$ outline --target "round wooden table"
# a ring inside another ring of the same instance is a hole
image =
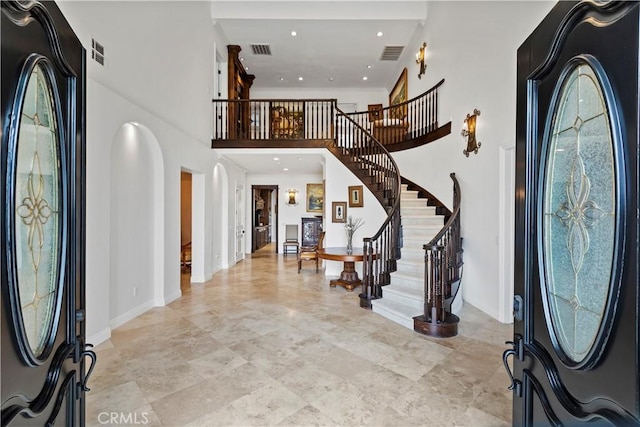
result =
[[[364,258],[363,249],[361,248],[354,248],[352,254],[347,254],[346,247],[328,247],[318,249],[318,257],[322,259],[343,262],[343,270],[341,273],[339,278],[330,281],[330,286],[334,287],[338,285],[343,286],[347,291],[351,292],[356,287],[361,285],[362,283],[355,268],[355,262],[362,262]]]

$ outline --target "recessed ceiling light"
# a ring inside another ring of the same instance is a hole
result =
[[[303,81],[303,77],[301,76],[299,77],[298,78],[299,81]]]
[[[301,161],[302,159],[302,157],[298,157],[298,160]]]
[[[248,71],[249,69],[249,67],[245,67],[245,70]]]
[[[365,81],[369,79],[368,78],[367,76],[363,76],[362,79],[363,80]]]
[[[284,77],[280,77],[280,81],[284,81]]]
[[[381,37],[383,36],[383,32],[380,31],[376,33],[377,37]]]
[[[372,67],[373,66],[369,64],[368,66],[367,64],[367,69],[371,69]]]
[[[334,77],[329,77],[329,81],[333,81],[334,79]]]
[[[291,31],[291,36],[295,36],[293,37],[297,36],[297,32],[295,31]]]
[[[242,61],[244,61],[244,58],[242,57],[239,59]]]
[[[274,157],[273,160],[275,161],[279,161],[279,157]]]
[[[283,168],[284,171],[288,171],[290,169],[286,168]]]

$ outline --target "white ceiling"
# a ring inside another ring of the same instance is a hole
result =
[[[217,29],[225,36],[230,44],[240,45],[242,49],[240,55],[249,73],[256,76],[252,88],[345,88],[386,90],[394,84],[400,71],[399,61],[383,61],[379,59],[386,46],[406,46],[402,54],[417,52],[421,42],[412,43],[413,38],[426,19],[426,0],[292,0],[284,1],[262,0],[212,0],[212,16]],[[307,150],[286,150],[287,154],[281,151],[247,150],[223,150],[224,156],[252,174],[313,174],[322,173],[323,154]],[[269,44],[272,56],[253,55],[250,44]],[[291,36],[291,31],[297,31],[296,37]],[[279,161],[274,161],[272,157],[279,157]],[[378,32],[384,33],[380,38]]]
[[[341,88],[378,89],[393,86],[399,71],[398,61],[381,61],[380,57],[385,46],[406,46],[404,50],[413,53],[419,50],[419,42],[414,47],[410,41],[426,18],[426,0],[401,1],[377,0],[372,1],[352,0],[329,1],[323,0],[272,1],[212,0],[212,14],[217,27],[226,37],[230,44],[241,45],[240,55],[249,73],[256,75],[253,88]],[[272,56],[253,55],[250,44],[268,44],[271,48]],[[298,32],[296,37],[291,36],[292,31]],[[381,37],[377,37],[378,32],[384,33]]]

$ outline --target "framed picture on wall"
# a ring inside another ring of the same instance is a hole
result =
[[[347,216],[347,202],[332,202],[332,223],[345,223]]]
[[[308,182],[306,195],[307,201],[307,212],[311,212],[323,214],[324,189],[324,185],[322,183],[316,184],[309,184]]]
[[[407,104],[401,105],[408,100],[407,77],[407,68],[404,68],[398,80],[389,95],[389,107],[398,106],[394,108],[390,108],[388,113],[390,118],[404,119],[407,114]]]
[[[348,186],[349,198],[349,208],[356,207],[363,207],[363,186]]]

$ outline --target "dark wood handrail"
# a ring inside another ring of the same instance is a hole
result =
[[[437,84],[420,95],[398,104],[374,110],[372,105],[370,110],[346,114],[357,123],[370,131],[377,140],[391,151],[412,147],[411,141],[418,143],[419,141],[428,142],[428,136],[442,132],[446,134],[450,132],[450,122],[441,128],[438,123],[438,90],[444,82],[444,78]]]
[[[432,87],[426,91],[419,95],[415,96],[415,97],[396,105],[382,108],[380,111],[383,111],[400,107],[404,106],[422,98],[435,91],[444,83],[445,79],[442,79]],[[345,113],[348,115],[352,115],[367,114],[370,112],[368,111],[362,111],[349,113]]]
[[[451,312],[451,305],[460,287],[462,272],[462,242],[460,226],[460,214],[461,196],[459,183],[453,172],[449,175],[453,181],[453,208],[451,216],[442,228],[431,241],[423,246],[425,253],[424,308],[424,314],[414,318],[414,329],[419,332],[434,336],[445,337],[456,335],[459,318]]]
[[[461,196],[459,183],[456,177],[455,178],[455,173],[451,173],[450,176],[453,181],[454,185],[453,196],[454,194],[453,206],[453,210],[449,219],[445,224],[441,230],[434,236],[430,242],[424,245],[424,249],[432,248],[438,245],[438,243],[447,232],[447,230],[451,229],[457,221],[459,222]]]

